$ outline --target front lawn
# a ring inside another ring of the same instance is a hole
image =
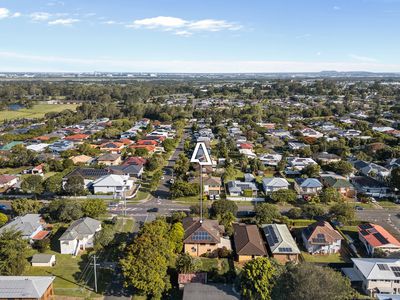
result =
[[[305,262],[316,263],[326,263],[324,264],[333,263],[344,263],[345,261],[341,254],[318,255],[312,255],[306,252],[302,252],[301,254],[304,259]]]

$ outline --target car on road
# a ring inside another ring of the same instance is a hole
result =
[[[0,211],[7,211],[8,209],[6,205],[0,204]]]
[[[146,211],[149,212],[154,212],[155,213],[159,211],[160,210],[156,207],[152,208],[151,208]]]
[[[172,177],[169,181],[170,184],[174,184],[175,181]]]
[[[163,176],[161,176],[161,180],[164,180],[166,178]]]
[[[363,210],[363,207],[357,205],[356,207],[355,205],[355,210],[360,210],[358,211]]]

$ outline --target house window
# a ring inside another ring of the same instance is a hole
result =
[[[196,252],[196,248],[194,247],[192,247],[191,250],[192,252]]]

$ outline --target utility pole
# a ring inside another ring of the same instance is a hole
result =
[[[94,255],[93,258],[94,262],[93,260],[94,268],[94,277],[95,291],[97,294],[97,272],[96,265],[97,267],[96,262],[96,255]]]

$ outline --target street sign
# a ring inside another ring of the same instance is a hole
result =
[[[204,142],[200,142],[196,144],[191,160],[192,163],[197,163],[202,166],[211,166],[212,164],[211,158],[209,153]]]

